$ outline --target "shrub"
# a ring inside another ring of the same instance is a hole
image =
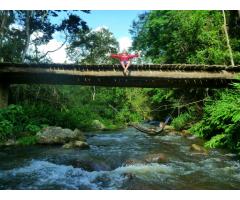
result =
[[[204,114],[202,120],[198,123],[193,126],[189,131],[193,133],[203,137],[209,140],[205,145],[210,148],[221,147],[227,148],[233,151],[240,151],[240,137],[239,133],[240,125],[240,95],[239,90],[240,84],[235,84],[236,90],[225,90],[218,92],[216,96],[206,102],[204,106]]]
[[[32,145],[36,144],[38,140],[37,137],[38,136],[26,136],[24,137],[23,137],[17,140],[17,142],[18,144],[23,146]]]
[[[192,117],[188,112],[186,112],[184,113],[179,115],[178,117],[174,118],[171,124],[175,129],[179,131],[179,130],[183,130],[183,129],[187,128],[189,122],[191,121]]]
[[[219,134],[215,136],[214,136],[208,141],[204,144],[204,147],[208,148],[212,148],[223,147],[226,145],[227,139],[227,135],[225,134]]]
[[[2,141],[6,140],[9,136],[12,136],[13,129],[13,125],[10,121],[6,120],[4,120],[0,122],[0,140]]]
[[[29,124],[25,127],[25,131],[32,133],[36,133],[40,131],[41,129],[38,125],[30,124]]]

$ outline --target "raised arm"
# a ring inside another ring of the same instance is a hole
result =
[[[137,57],[139,57],[139,54],[134,54],[132,55],[128,55],[128,58],[131,59]]]
[[[119,58],[117,59],[121,58],[121,55],[117,54],[111,54],[110,57],[115,58]]]

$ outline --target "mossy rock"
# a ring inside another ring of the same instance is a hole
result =
[[[96,130],[105,130],[106,128],[104,124],[98,120],[93,120],[91,124],[91,129]]]
[[[80,130],[76,129],[73,131],[70,129],[64,129],[60,127],[48,127],[43,130],[37,133],[38,141],[39,144],[65,144],[72,141],[86,141],[86,139],[84,135]]]

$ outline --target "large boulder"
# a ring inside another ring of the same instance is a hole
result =
[[[89,148],[89,147],[88,143],[81,141],[72,141],[63,145],[63,148],[67,149],[71,148],[75,148],[84,149]]]
[[[92,129],[95,130],[102,130],[106,129],[105,125],[101,122],[98,120],[93,120],[91,126]]]
[[[47,128],[37,133],[38,141],[39,144],[64,144],[73,141],[86,141],[86,139],[83,134],[80,130],[76,129],[73,131],[69,129],[64,129],[60,127],[47,127]]]

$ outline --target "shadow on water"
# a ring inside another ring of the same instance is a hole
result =
[[[0,189],[239,189],[240,179],[240,164],[234,154],[221,150],[213,150],[206,154],[202,154],[191,150],[190,147],[193,143],[201,144],[202,141],[193,137],[185,137],[173,135],[159,136],[150,137],[131,128],[114,132],[87,133],[90,149],[85,150],[71,149],[63,149],[58,146],[7,147],[0,149]]]

